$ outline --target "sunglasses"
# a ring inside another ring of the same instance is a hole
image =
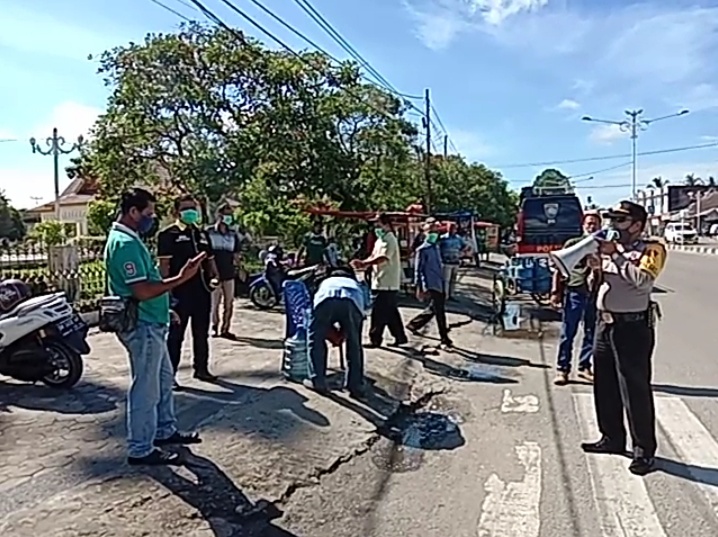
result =
[[[626,216],[617,216],[611,218],[612,222],[620,224],[630,221],[630,217]]]

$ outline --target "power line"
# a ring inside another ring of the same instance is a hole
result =
[[[191,19],[178,11],[165,4],[159,0],[149,0],[153,3],[187,22],[193,22]],[[182,3],[180,0],[176,0],[177,2]]]
[[[574,179],[587,177],[588,178],[597,175],[629,166],[633,163],[629,161],[621,164],[581,174],[577,175],[570,176],[569,179],[573,180]]]
[[[504,169],[522,168],[568,164],[587,162],[591,162],[629,158],[633,157],[631,153],[619,154],[595,157],[537,162],[523,163],[517,164],[497,165],[492,167]],[[711,143],[664,149],[637,153],[637,156],[646,156],[709,148],[718,147],[718,142],[711,142]]]
[[[422,96],[416,96],[402,93],[398,90],[357,51],[327,20],[308,0],[294,0],[295,3],[319,26],[332,37],[335,42],[346,52],[375,77],[380,84],[393,93],[407,99],[422,99]]]
[[[275,35],[260,24],[254,19],[228,0],[219,0],[256,28],[306,65],[311,67],[310,62]],[[207,18],[216,24],[232,34],[243,43],[247,43],[243,35],[232,28],[210,10],[199,0],[188,0]],[[385,117],[390,117],[386,111],[375,106],[347,88],[343,88],[345,92],[375,111],[379,114]]]

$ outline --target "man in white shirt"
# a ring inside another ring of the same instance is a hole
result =
[[[368,259],[352,261],[352,266],[357,269],[365,269],[372,266],[372,278],[371,285],[374,301],[370,323],[370,347],[380,347],[382,343],[384,330],[387,326],[394,339],[393,346],[403,345],[408,342],[404,327],[398,307],[398,293],[401,287],[402,279],[402,268],[398,240],[392,228],[390,218],[385,214],[379,214],[374,218],[376,241],[372,252]]]

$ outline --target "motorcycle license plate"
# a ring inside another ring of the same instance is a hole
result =
[[[57,323],[56,322],[56,327],[61,337],[65,337],[73,333],[84,329],[87,325],[80,315],[75,313],[72,316]]]

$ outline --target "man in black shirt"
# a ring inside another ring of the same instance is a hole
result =
[[[219,282],[217,287],[212,294],[212,328],[214,335],[228,339],[236,339],[235,335],[230,331],[234,303],[236,270],[241,249],[241,238],[238,233],[233,227],[234,223],[233,211],[229,204],[224,204],[218,208],[216,223],[206,229],[210,240]],[[222,320],[220,325],[220,304],[224,305]]]
[[[211,381],[216,379],[209,371],[209,333],[212,289],[217,286],[217,275],[209,239],[206,232],[199,227],[200,213],[198,202],[191,196],[187,195],[176,200],[174,205],[177,221],[158,234],[158,258],[160,262],[160,269],[163,277],[171,277],[177,274],[188,260],[206,251],[207,257],[197,274],[185,283],[175,288],[172,293],[173,308],[179,318],[179,322],[171,325],[168,337],[168,351],[176,375],[181,358],[182,346],[187,325],[191,326],[193,345],[194,378],[205,381]],[[175,382],[175,389],[180,386]]]

